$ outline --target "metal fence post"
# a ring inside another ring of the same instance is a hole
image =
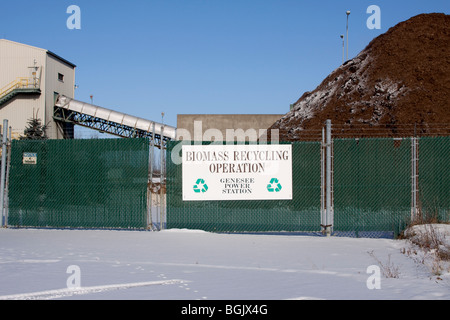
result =
[[[331,236],[331,223],[332,219],[331,212],[331,120],[327,120],[326,123],[326,223],[325,228],[326,226],[326,232],[327,236]]]
[[[1,214],[2,222],[1,227],[6,226],[5,216],[4,213],[5,188],[6,166],[7,145],[8,125],[8,120],[4,118],[3,125],[2,146],[1,168],[1,175],[0,180],[1,178],[0,187],[0,196]]]
[[[149,158],[149,172],[148,193],[147,205],[148,207],[148,213],[147,222],[150,226],[153,231],[154,226],[153,221],[152,208],[153,210],[152,204],[153,206],[153,176],[154,164],[153,158],[154,158],[155,136],[155,124],[153,121],[152,128],[152,134],[150,143]]]
[[[5,188],[5,198],[4,202],[5,202],[4,208],[5,216],[5,225],[7,228],[8,224],[9,204],[9,184],[10,166],[11,162],[12,142],[12,127],[10,126],[8,131],[7,144],[7,154],[6,167]]]
[[[160,230],[164,230],[164,225],[163,220],[164,214],[163,209],[164,211],[164,200],[163,187],[163,183],[164,175],[163,177],[164,167],[164,126],[162,126],[161,129],[160,154],[161,158],[160,159],[161,163],[160,164]]]
[[[322,136],[321,149],[320,147],[321,153],[321,203],[321,207],[320,211],[321,217],[320,221],[321,225],[324,229],[325,230],[326,221],[325,200],[325,190],[326,186],[325,181],[325,153],[324,151],[326,146],[325,141],[325,130],[326,129],[322,128]]]
[[[417,177],[418,179],[417,168],[417,145],[418,145],[416,136],[411,138],[411,143],[412,167],[411,188],[412,192],[411,207],[411,222],[413,222],[417,217],[418,210],[417,203],[417,195],[418,189],[417,182],[418,184]]]

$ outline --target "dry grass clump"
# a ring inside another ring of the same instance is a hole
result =
[[[437,223],[437,221],[427,219],[426,221],[422,220],[416,221],[408,228],[403,232],[403,238],[407,239],[412,245],[409,249],[403,248],[402,252],[407,255],[414,258],[416,261],[428,266],[433,275],[441,275],[446,272],[450,272],[450,224]]]
[[[368,252],[368,254],[376,260],[384,277],[387,278],[399,278],[400,273],[399,268],[399,267],[394,264],[391,260],[391,255],[388,255],[388,261],[384,263],[374,255],[373,250]]]

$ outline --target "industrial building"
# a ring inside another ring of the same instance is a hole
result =
[[[73,138],[73,124],[54,121],[53,116],[55,100],[59,93],[69,97],[74,97],[75,83],[75,71],[76,65],[48,50],[0,38],[0,122],[3,123],[3,119],[8,119],[9,125],[12,129],[13,137],[17,139],[23,132],[27,125],[28,120],[34,117],[41,120],[43,124],[48,125],[47,134],[49,139]]]
[[[144,137],[155,138],[155,142],[159,146],[162,136],[164,141],[174,139],[176,128],[97,106],[73,99],[75,87],[75,65],[51,51],[3,39],[0,39],[0,120],[1,124],[4,119],[8,119],[8,124],[12,129],[13,139],[17,139],[22,135],[30,119],[37,118],[47,126],[47,139],[74,139],[74,125],[78,125],[125,138]]]

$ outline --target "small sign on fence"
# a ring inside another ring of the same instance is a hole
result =
[[[292,145],[182,145],[182,173],[183,201],[232,200],[292,200]]]
[[[38,164],[37,163],[37,153],[24,152],[23,155],[23,164],[32,165]]]

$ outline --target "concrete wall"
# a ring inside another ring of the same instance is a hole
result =
[[[264,138],[268,128],[272,126],[275,122],[281,118],[284,114],[179,114],[177,117],[177,140],[184,140],[207,141],[256,141],[261,138]]]

